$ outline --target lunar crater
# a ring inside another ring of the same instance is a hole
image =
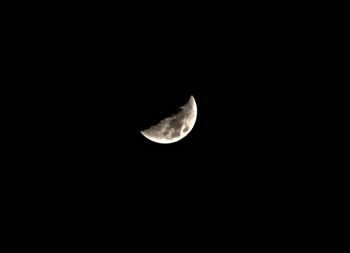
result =
[[[177,114],[160,121],[158,124],[151,127],[141,132],[145,137],[152,141],[159,143],[172,143],[182,139],[192,130],[196,121],[197,115],[197,106],[192,95],[187,104],[181,107],[181,108]]]

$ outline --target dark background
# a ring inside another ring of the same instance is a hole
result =
[[[266,216],[275,218],[294,207],[290,205],[311,175],[302,168],[307,165],[301,159],[309,155],[308,138],[301,139],[301,128],[305,134],[306,120],[312,116],[312,108],[306,109],[302,106],[310,95],[310,89],[304,85],[310,81],[305,73],[310,71],[310,52],[307,37],[311,30],[304,25],[300,30],[294,18],[288,18],[287,9],[281,8],[277,13],[265,5],[266,12],[258,6],[213,9],[187,8],[185,12],[161,11],[155,15],[139,6],[125,11],[121,8],[104,8],[87,11],[81,6],[65,8],[63,13],[54,9],[30,16],[30,22],[22,22],[16,32],[22,37],[12,43],[18,49],[12,58],[24,71],[17,72],[12,81],[19,97],[23,98],[19,116],[21,123],[18,127],[19,140],[13,143],[26,155],[16,159],[33,168],[19,173],[24,180],[30,178],[30,189],[34,188],[48,200],[62,199],[63,206],[76,207],[79,211],[82,206],[94,210],[101,209],[110,220],[114,212],[122,212],[126,216],[132,216],[133,221],[150,225],[152,217],[170,219],[175,225],[190,220],[194,227],[206,229],[207,223],[202,223],[206,215],[212,218],[208,227],[234,218],[239,224],[267,222]],[[170,115],[187,102],[192,94],[199,108],[197,122],[188,136],[177,143],[166,145],[152,143],[140,134],[141,130]],[[23,86],[18,85],[18,80],[27,84]],[[77,211],[77,218],[84,215]]]
[[[163,170],[164,164],[177,168],[184,164],[190,168],[201,166],[230,166],[236,160],[240,165],[250,163],[254,166],[263,158],[276,163],[273,152],[282,152],[277,146],[284,142],[283,138],[290,138],[281,130],[291,125],[286,116],[297,102],[292,100],[293,89],[296,89],[294,72],[300,63],[291,60],[291,52],[294,48],[289,38],[284,38],[285,25],[272,27],[259,22],[259,18],[251,19],[243,16],[230,21],[203,19],[202,23],[190,19],[175,22],[171,19],[161,23],[159,18],[154,20],[132,19],[123,24],[119,19],[110,24],[106,21],[94,28],[95,21],[75,27],[75,23],[69,23],[61,36],[53,33],[52,43],[45,44],[48,59],[55,59],[54,63],[44,67],[44,78],[51,83],[49,90],[57,103],[57,112],[63,128],[63,139],[70,143],[69,150],[77,145],[83,161],[93,159],[114,164],[115,157],[121,160],[120,164],[141,167],[153,166],[153,160]],[[187,101],[190,95],[194,96],[198,103],[198,121],[194,130],[185,140],[172,145],[159,145],[151,143],[139,134],[140,130],[173,112]],[[186,162],[181,161],[184,156]]]
[[[138,178],[140,184],[147,182],[162,183],[170,186],[179,181],[198,182],[197,178],[202,177],[204,182],[218,179],[224,185],[230,180],[248,181],[256,179],[257,186],[262,183],[261,177],[270,180],[270,174],[281,173],[282,166],[287,172],[295,151],[290,143],[296,135],[298,125],[292,120],[305,94],[303,74],[306,58],[300,59],[300,38],[293,35],[295,24],[288,19],[283,19],[284,11],[271,15],[254,8],[244,8],[239,11],[209,12],[192,9],[180,17],[170,11],[153,15],[140,9],[118,15],[112,12],[86,12],[82,9],[72,9],[63,16],[55,16],[55,12],[46,12],[43,17],[32,17],[33,23],[23,24],[23,38],[28,42],[19,54],[25,60],[20,62],[29,70],[21,75],[33,83],[20,91],[25,95],[27,91],[35,95],[27,99],[35,109],[29,108],[33,124],[42,141],[39,148],[44,154],[44,163],[67,167],[67,171],[76,175],[87,174],[91,177],[112,179],[125,176],[127,182]],[[198,119],[193,131],[182,141],[169,145],[161,145],[150,142],[140,134],[141,130],[170,115],[186,102],[192,94],[198,103]]]

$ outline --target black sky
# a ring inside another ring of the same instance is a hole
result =
[[[16,111],[13,115],[14,134],[5,132],[11,139],[11,146],[6,149],[15,151],[10,159],[10,171],[15,174],[14,182],[5,192],[19,191],[19,196],[26,196],[28,203],[21,204],[19,217],[30,209],[44,220],[45,226],[56,228],[50,221],[61,223],[63,234],[72,231],[74,239],[78,233],[71,226],[80,227],[87,232],[106,231],[114,243],[118,238],[116,231],[131,238],[132,244],[143,245],[138,239],[134,240],[134,234],[151,235],[156,245],[163,239],[149,232],[154,230],[166,237],[171,237],[166,231],[171,231],[190,240],[196,235],[203,240],[196,245],[206,245],[204,233],[209,235],[209,242],[216,235],[229,241],[239,240],[226,231],[231,229],[246,238],[248,244],[261,245],[250,239],[250,232],[276,239],[267,232],[270,228],[278,232],[292,227],[313,215],[305,212],[308,205],[320,189],[312,185],[319,170],[312,159],[307,159],[314,150],[311,146],[314,129],[308,123],[319,106],[311,101],[318,87],[307,88],[310,83],[315,84],[312,75],[306,75],[312,67],[309,53],[312,43],[307,44],[307,36],[318,21],[313,20],[311,25],[303,30],[304,22],[298,28],[296,12],[287,13],[292,7],[264,6],[248,3],[246,7],[236,6],[179,6],[178,12],[175,7],[149,6],[150,11],[136,3],[130,8],[90,5],[84,2],[84,6],[40,7],[38,16],[24,9],[31,16],[22,22],[12,31],[20,37],[14,39],[15,50],[10,50],[11,60],[20,67],[14,70],[11,82],[16,97],[5,107],[14,107]],[[165,145],[154,143],[143,137],[139,132],[176,112],[193,95],[199,108],[196,124],[188,136],[176,143]],[[16,196],[14,202],[23,203]],[[94,228],[99,224],[108,228]],[[303,189],[310,187],[307,195]],[[275,230],[271,221],[277,224]],[[30,220],[38,220],[29,215]]]
[[[242,15],[222,15],[197,19],[190,15],[189,19],[178,21],[171,19],[164,23],[157,19],[122,19],[107,15],[100,21],[104,26],[85,26],[78,28],[69,24],[60,37],[57,33],[53,34],[59,40],[52,38],[56,50],[50,50],[56,60],[54,65],[44,64],[42,81],[50,81],[51,85],[47,90],[46,100],[54,105],[53,111],[60,116],[56,127],[61,129],[58,134],[65,142],[68,149],[77,150],[77,156],[81,155],[88,165],[91,158],[115,166],[129,166],[143,168],[157,164],[158,169],[164,166],[185,167],[217,167],[259,163],[258,159],[265,159],[270,156],[269,150],[277,151],[280,140],[278,136],[285,123],[283,116],[289,108],[285,106],[290,97],[293,80],[290,61],[287,66],[285,59],[290,57],[291,50],[287,44],[283,44],[284,36],[282,27],[276,24],[273,28],[268,18],[264,24],[260,23],[257,15],[254,20]],[[192,94],[198,103],[198,118],[195,127],[188,137],[177,143],[165,146],[152,143],[141,136],[139,131],[176,111]],[[48,49],[52,48],[45,44]]]
[[[250,192],[268,189],[270,185],[287,184],[298,165],[298,160],[293,158],[301,155],[298,142],[298,132],[303,126],[293,120],[307,91],[302,87],[305,82],[300,73],[307,70],[300,59],[299,45],[289,28],[290,22],[279,22],[280,17],[274,19],[248,7],[246,13],[236,9],[232,12],[207,13],[194,10],[185,16],[166,19],[167,13],[161,18],[133,15],[102,14],[100,18],[78,18],[75,12],[72,16],[73,21],[46,23],[47,27],[37,31],[32,30],[26,39],[33,55],[25,58],[31,60],[27,73],[20,73],[28,80],[33,80],[34,85],[21,90],[25,97],[27,89],[36,95],[27,98],[34,108],[27,108],[29,119],[25,121],[32,140],[28,145],[45,169],[49,167],[53,179],[65,181],[68,177],[75,185],[95,186],[113,194],[120,188],[132,196],[141,196],[145,191],[164,199],[177,195],[205,201],[208,195],[213,200],[220,198],[224,199],[225,193],[237,191],[240,198]],[[140,131],[173,113],[188,101],[192,94],[198,105],[198,118],[193,130],[181,141],[168,145],[152,143],[141,135]],[[42,36],[42,40],[27,39]]]

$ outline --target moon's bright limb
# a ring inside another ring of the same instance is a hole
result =
[[[151,127],[147,129],[140,132],[148,139],[157,143],[166,144],[173,143],[178,141],[184,138],[193,128],[196,121],[197,115],[197,106],[195,100],[192,95],[189,100],[185,105],[181,107],[181,111],[177,114],[175,116],[166,118],[156,125]]]

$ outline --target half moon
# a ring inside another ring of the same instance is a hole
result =
[[[197,117],[197,105],[193,96],[191,96],[187,103],[183,106],[179,108],[182,110],[175,115],[171,117],[166,118],[162,120],[157,124],[145,130],[140,132],[148,139],[154,142],[162,144],[168,144],[176,142],[182,139],[189,134],[189,133],[193,128],[195,124]]]

